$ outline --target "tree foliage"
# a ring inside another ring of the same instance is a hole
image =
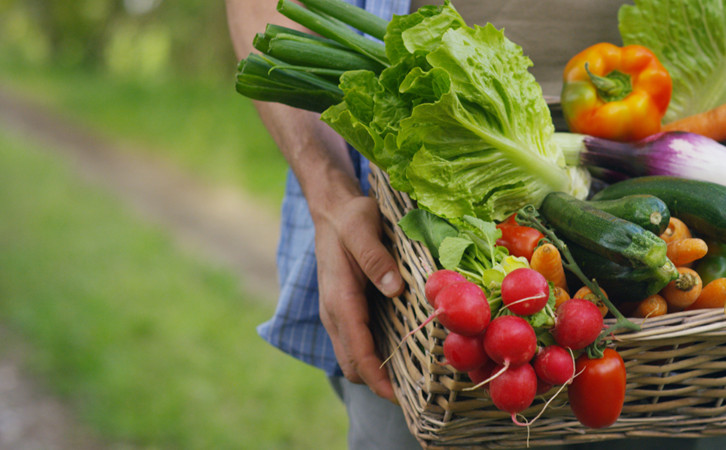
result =
[[[191,75],[228,77],[235,71],[236,62],[229,38],[223,2],[186,0],[55,0],[0,0],[0,45],[8,46],[24,40],[24,48],[43,48],[47,64],[77,65],[89,68],[121,68],[125,70],[135,70],[134,64],[144,64],[144,58],[155,58],[156,64],[148,65],[154,70],[169,73],[183,72]],[[28,25],[18,26],[18,20]],[[28,39],[37,41],[30,46]],[[129,61],[124,65],[120,59]],[[15,29],[15,35],[9,34]]]

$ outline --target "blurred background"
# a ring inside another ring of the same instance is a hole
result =
[[[248,101],[233,90],[236,62],[227,33],[224,2],[181,0],[0,0],[0,448],[89,449],[95,448],[192,449],[344,448],[345,414],[322,373],[278,352],[258,337],[254,328],[271,315],[275,304],[274,247],[286,165]]]

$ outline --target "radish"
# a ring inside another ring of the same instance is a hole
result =
[[[443,288],[436,297],[436,311],[420,326],[423,326],[434,318],[438,318],[439,321],[447,330],[467,336],[474,336],[484,331],[490,321],[491,311],[484,291],[475,283],[468,281],[454,283]]]
[[[467,372],[467,374],[476,387],[483,386],[488,389],[488,384],[484,383],[483,382],[489,379],[492,374],[493,374],[497,364],[490,359],[487,358],[487,361],[483,365],[476,368]]]
[[[537,346],[535,331],[529,323],[521,317],[515,316],[500,316],[491,321],[484,335],[484,347],[489,357],[496,362],[506,367],[521,365],[530,361],[536,352]]]
[[[521,315],[531,315],[536,313],[544,308],[549,298],[549,285],[546,279],[542,274],[531,268],[518,268],[513,271],[508,273],[504,278],[501,285],[501,294],[503,303],[511,312]]]
[[[445,287],[456,282],[467,281],[463,275],[455,271],[446,269],[442,269],[436,271],[429,275],[424,286],[425,290],[425,296],[428,302],[432,307],[436,308],[435,299],[439,292]]]
[[[544,381],[540,378],[538,376],[537,380],[537,384],[536,395],[542,395],[548,392],[554,385],[550,383],[548,383]]]
[[[528,363],[514,367],[510,367],[503,371],[500,376],[494,379],[490,382],[489,391],[491,399],[494,404],[498,409],[510,413],[513,422],[519,425],[526,425],[521,423],[516,420],[515,415],[529,407],[532,403],[536,395],[538,381],[533,367]],[[494,369],[501,370],[501,366]]]
[[[457,333],[466,336],[475,336],[482,333],[490,322],[491,310],[484,291],[475,283],[468,281],[461,281],[449,285],[443,288],[435,297],[437,306],[434,312],[418,326],[405,335],[401,340],[396,349],[400,347],[404,341],[421,329],[434,319],[438,318],[441,325],[451,332]],[[384,366],[393,355],[393,353],[383,362]]]
[[[551,385],[558,385],[565,384],[573,378],[574,374],[574,360],[572,354],[561,346],[555,345],[550,345],[540,350],[535,357],[533,365],[538,378],[545,383]]]
[[[551,333],[557,343],[562,346],[574,350],[582,349],[593,343],[597,339],[601,332],[603,327],[603,317],[596,305],[590,301],[578,298],[573,298],[562,303],[557,309],[555,317],[555,326],[552,328]]]
[[[466,336],[456,333],[450,332],[445,339],[443,345],[443,351],[445,358],[445,362],[453,367],[458,371],[465,372],[472,371],[485,364],[489,359],[484,350],[482,339],[482,335]]]

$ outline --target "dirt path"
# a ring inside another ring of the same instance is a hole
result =
[[[274,254],[280,218],[237,190],[206,185],[168,164],[108,141],[88,130],[0,87],[0,128],[28,139],[51,151],[57,151],[64,155],[83,179],[118,193],[143,219],[168,229],[182,246],[215,264],[230,268],[239,278],[247,291],[262,299],[273,301],[277,294]],[[57,399],[45,391],[22,371],[22,352],[9,345],[0,350],[0,450],[92,450],[119,446],[100,443],[87,429],[74,420],[71,412]],[[9,335],[0,326],[0,342],[8,343]]]
[[[143,153],[124,148],[119,144],[105,140],[93,132],[59,116],[49,113],[43,108],[0,88],[0,127],[40,143],[47,149],[60,152],[67,157],[82,178],[115,191],[134,208],[142,218],[167,228],[184,246],[205,256],[213,263],[220,263],[232,269],[245,284],[246,289],[266,299],[275,299],[277,288],[274,254],[278,233],[279,218],[266,207],[235,189],[207,185],[160,159],[154,159]]]

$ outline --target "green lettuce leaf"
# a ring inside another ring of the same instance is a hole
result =
[[[418,208],[410,211],[399,220],[398,224],[410,240],[411,239],[423,243],[428,249],[435,259],[439,259],[439,249],[443,241],[449,237],[456,237],[459,233],[458,229],[445,220],[426,211]]]
[[[565,191],[582,199],[588,192],[589,179],[585,170],[566,166],[562,150],[553,138],[554,126],[540,86],[528,70],[532,63],[519,46],[510,41],[492,25],[468,27],[450,3],[445,1],[444,5],[424,7],[414,14],[394,17],[384,38],[391,66],[377,77],[368,71],[347,72],[342,78],[343,102],[328,109],[321,118],[365,156],[388,173],[392,187],[408,193],[423,208],[454,222],[467,215],[487,220],[502,220],[526,204],[539,205],[546,194],[552,191]]]
[[[669,108],[664,118],[665,123],[712,109],[726,102],[726,3],[722,0],[635,0],[633,5],[622,5],[619,11],[619,30],[624,44],[639,44],[651,49],[670,73],[673,83],[673,91]]]

